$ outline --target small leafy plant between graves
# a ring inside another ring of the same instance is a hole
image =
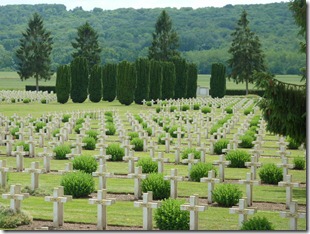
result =
[[[17,146],[23,146],[23,150],[26,152],[29,151],[29,144],[27,144],[23,141],[16,143],[14,148],[15,152],[17,150]]]
[[[40,129],[44,129],[42,128],[45,127],[46,125],[46,123],[42,122],[37,122],[35,125],[35,131],[38,132],[39,132]]]
[[[181,157],[183,158],[181,159],[188,159],[188,155],[192,153],[194,154],[194,158],[196,159],[200,159],[201,155],[201,153],[194,148],[186,148],[182,153]]]
[[[199,103],[195,103],[193,107],[194,110],[199,110],[200,108],[200,104]]]
[[[177,125],[172,126],[169,130],[169,134],[170,132],[171,137],[176,138],[177,138],[177,133],[173,133],[178,130],[179,126]],[[184,133],[181,134],[181,138],[185,137],[184,136],[185,129],[182,127],[181,126],[181,131]]]
[[[215,172],[215,176],[217,176],[217,171],[216,167],[215,167],[210,163],[204,163],[200,162],[193,166],[190,172],[190,175],[191,181],[200,182],[200,179],[204,177],[208,177],[208,173],[210,170],[214,170]]]
[[[52,133],[53,137],[57,137],[55,136],[60,133],[60,129],[58,128],[54,130],[53,131]]]
[[[189,212],[180,210],[180,206],[185,203],[184,202],[184,201],[168,198],[170,199],[165,199],[162,203],[162,204],[155,212],[155,217],[154,217],[156,224],[160,231],[161,230],[189,230],[189,223],[190,221]]]
[[[108,123],[106,127],[107,127],[106,134],[107,135],[114,135],[116,133],[116,129],[114,124],[112,123]]]
[[[63,123],[68,122],[69,122],[69,120],[71,117],[71,115],[69,114],[64,114],[62,120]]]
[[[225,139],[221,139],[217,141],[214,145],[214,152],[219,155],[222,154],[222,150],[227,148],[228,143],[229,145],[229,140]]]
[[[211,108],[206,106],[207,107],[202,107],[201,110],[201,112],[205,114],[210,113],[211,113]]]
[[[300,145],[292,138],[288,136],[286,139],[287,140],[289,144],[287,146],[288,149],[298,149],[298,148]]]
[[[56,146],[53,151],[55,154],[55,159],[61,160],[68,159],[66,158],[66,154],[72,153],[71,152],[71,150],[69,145],[61,144],[63,145]]]
[[[260,176],[262,182],[268,184],[279,184],[277,183],[283,180],[283,178],[282,169],[277,167],[275,164],[271,163],[270,163],[262,166],[259,172],[259,176]]]
[[[185,111],[190,110],[190,106],[186,104],[182,106],[181,109],[183,111]]]
[[[82,142],[86,144],[83,147],[83,149],[90,150],[95,150],[96,146],[96,140],[92,137],[84,137],[82,141]]]
[[[306,165],[306,162],[304,158],[300,157],[295,157],[293,161],[295,171],[296,170],[304,170]]]
[[[236,185],[232,184],[223,184],[216,186],[216,188],[212,191],[212,195],[215,202],[217,202],[219,206],[228,207],[230,207],[236,205],[242,197],[242,193]]]
[[[142,181],[142,192],[147,193],[145,192],[152,191],[153,193],[153,199],[156,200],[161,200],[165,198],[169,198],[170,194],[170,185],[169,181],[164,180],[163,174],[151,173],[146,179]]]
[[[255,140],[254,139],[251,135],[247,134],[245,135],[244,135],[240,137],[241,143],[239,143],[239,147],[244,148],[251,148],[253,147],[253,143],[251,143]]]
[[[152,161],[152,158],[150,157],[143,157],[139,159],[136,165],[138,166],[142,166],[142,173],[157,173],[158,171],[158,164],[156,162]]]
[[[123,148],[121,148],[120,144],[116,143],[113,143],[109,145],[106,150],[107,155],[111,155],[111,161],[122,161],[122,159],[125,154],[125,152]]]
[[[257,217],[255,216],[251,218],[244,222],[243,222],[242,226],[240,230],[274,230],[272,223],[265,217]]]
[[[91,156],[85,155],[80,155],[82,156],[75,157],[72,161],[73,169],[75,170],[79,170],[84,172],[87,173],[91,174],[91,173],[96,171],[98,166],[98,164],[95,158]]]
[[[90,137],[94,138],[96,142],[98,139],[98,135],[99,135],[98,131],[94,130],[90,130],[86,131],[86,134]]]
[[[231,150],[233,151],[229,151],[226,156],[226,160],[231,161],[230,165],[228,165],[228,167],[235,168],[245,168],[245,162],[250,162],[251,158],[251,156],[247,151],[241,150]]]
[[[19,135],[16,133],[19,132],[19,128],[17,127],[15,127],[11,129],[10,132],[13,137],[13,139],[19,139]]]
[[[6,207],[1,205],[0,208],[0,228],[2,229],[15,228],[22,225],[27,225],[31,223],[32,223],[32,219],[33,219],[31,215],[24,211],[17,212],[15,213],[10,207]]]
[[[134,150],[140,152],[138,151],[143,151],[143,140],[139,138],[133,138],[135,139],[131,140],[131,144],[135,147],[133,148]]]
[[[80,134],[80,128],[82,128],[82,124],[76,124],[74,128],[74,131],[78,134]]]
[[[131,140],[135,138],[138,138],[139,136],[138,132],[129,132],[128,135],[130,138],[129,139]]]

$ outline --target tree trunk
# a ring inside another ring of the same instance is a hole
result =
[[[248,79],[246,79],[246,95],[248,95]]]
[[[39,90],[39,80],[38,76],[35,76],[36,82],[36,92],[40,91]]]

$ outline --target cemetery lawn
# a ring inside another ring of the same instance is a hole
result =
[[[107,162],[108,171],[114,173],[116,177],[107,179],[107,190],[108,196],[119,198],[114,205],[107,207],[107,212],[108,225],[123,226],[142,226],[142,208],[135,208],[133,203],[134,185],[134,180],[126,178],[128,173],[128,162]],[[87,101],[82,104],[76,104],[70,101],[66,104],[50,103],[49,104],[33,103],[26,104],[20,103],[11,104],[1,103],[1,114],[10,117],[16,114],[24,118],[29,114],[36,119],[48,113],[61,115],[68,112],[103,110],[116,110],[128,131],[132,131],[125,113],[137,114],[141,113],[148,114],[150,110],[155,114],[154,107],[143,106],[134,104],[127,106],[121,105],[118,101],[93,103]],[[289,219],[280,217],[279,212],[285,210],[286,192],[284,187],[262,183],[258,186],[253,186],[253,207],[257,205],[259,209],[255,216],[264,216],[273,223],[275,230],[288,230],[289,224]],[[218,207],[214,202],[205,212],[199,213],[199,230],[238,230],[238,215],[229,213],[229,208]],[[88,204],[88,198],[74,199],[64,205],[64,218],[65,222],[96,224],[97,220],[97,206]],[[22,209],[28,212],[37,220],[53,220],[53,203],[44,201],[44,195],[36,196],[32,196],[22,201]],[[51,174],[40,174],[40,187],[42,191],[50,195],[55,187],[60,186],[61,175],[56,171],[63,170],[65,164],[70,160],[51,160]],[[178,182],[178,199],[188,202],[189,195],[198,194],[201,203],[207,204],[208,185],[204,183],[187,181]],[[278,137],[266,132],[263,145],[263,152],[259,160],[263,164],[270,163],[281,164],[281,159],[278,153]],[[293,176],[293,181],[301,184],[301,188],[293,188],[293,199],[298,201],[299,209],[305,212],[307,203],[306,170],[296,170],[290,169],[289,174]],[[225,172],[225,183],[234,183],[242,192],[243,196],[247,196],[245,185],[238,184],[238,180],[245,180],[247,172],[250,172],[250,168],[234,168],[226,167]],[[164,164],[164,175],[170,175],[170,170],[174,168],[178,169],[178,175],[188,177],[188,165],[182,164],[174,165],[175,155],[173,150],[169,153],[164,153],[164,158],[169,158],[170,162]],[[30,185],[31,177],[29,173],[21,172],[10,172],[8,176],[8,185],[21,184],[23,188]],[[0,145],[0,160],[6,160],[8,166],[16,167],[16,158],[5,156],[6,149],[5,145]],[[304,149],[287,150],[292,153],[288,157],[289,163],[293,163],[294,158],[305,155]],[[43,159],[38,157],[32,158],[24,157],[25,169],[30,167],[31,162],[38,161],[43,169]],[[232,139],[233,135],[245,120],[246,116],[241,113],[239,122],[226,139]],[[211,163],[219,159],[219,155],[212,155],[207,151],[206,156],[206,162]],[[298,230],[306,230],[306,219],[298,219]],[[99,155],[99,149],[92,151],[83,149],[82,154]],[[149,157],[149,152],[135,152],[135,157]],[[204,84],[206,76],[199,75],[200,86],[209,86],[209,84]],[[107,140],[108,144],[118,140],[117,135],[109,136]],[[99,120],[92,120],[91,127],[97,129],[99,124]],[[6,199],[0,198],[0,204],[10,205],[10,201]],[[70,143],[76,140],[76,134],[69,134]],[[181,140],[183,149],[188,147],[186,138]],[[155,154],[156,158],[159,151],[164,152],[165,145],[161,145]],[[0,73],[0,87],[3,88],[3,73]],[[17,79],[10,73],[6,73],[7,79]],[[99,179],[95,177],[95,188],[98,189]],[[8,87],[15,84],[17,80],[8,83]],[[220,116],[220,110],[216,108],[216,115]],[[9,188],[7,185],[6,191],[2,190],[2,194],[8,192]],[[207,138],[205,142],[208,148],[210,144]],[[44,151],[38,147],[36,153]],[[153,141],[157,142],[157,138],[153,137]],[[157,228],[154,220],[153,222],[154,228]],[[290,76],[284,78],[293,80]],[[258,110],[254,114],[261,114]],[[97,196],[94,192],[91,196]],[[16,87],[23,89],[20,85]],[[241,149],[247,151],[252,149]],[[257,178],[259,173],[260,169],[258,169]],[[30,80],[32,85],[34,80]],[[124,197],[130,198],[128,201]]]

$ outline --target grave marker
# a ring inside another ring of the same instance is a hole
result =
[[[164,152],[158,152],[158,158],[153,158],[152,161],[157,162],[158,162],[158,173],[163,173],[164,171],[164,162],[169,162],[169,158],[164,158],[163,153]]]
[[[249,209],[247,208],[247,204],[245,200],[246,199],[239,199],[239,207],[237,208],[229,208],[229,213],[232,214],[239,214],[239,220],[238,224],[240,229],[241,227],[243,222],[247,221],[247,216],[250,215],[254,215],[252,214],[256,213],[256,209]]]
[[[103,165],[99,165],[99,171],[97,172],[92,172],[92,176],[97,177],[99,177],[99,190],[106,189],[106,186],[107,178],[109,178],[113,177],[114,174],[113,173],[107,172],[107,167],[104,163]]]
[[[214,189],[214,187],[215,183],[219,183],[220,181],[220,180],[215,178],[215,172],[216,171],[212,170],[208,172],[208,177],[204,177],[200,179],[200,182],[208,183],[208,203],[211,204],[212,204],[212,192]]]
[[[29,193],[21,193],[21,185],[19,184],[15,184],[17,185],[11,185],[10,188],[10,193],[8,194],[2,194],[2,198],[5,199],[10,199],[10,209],[12,209],[15,213],[20,211],[21,209],[21,201],[29,197]]]
[[[39,162],[31,162],[31,168],[27,168],[26,167],[25,172],[30,173],[31,173],[31,189],[34,190],[38,188],[39,188],[39,174],[41,174],[45,172],[45,169],[39,169]]]
[[[186,159],[182,160],[182,163],[188,163],[188,177],[190,180],[190,172],[192,168],[193,164],[195,164],[199,162],[199,160],[198,159],[194,159],[194,155],[195,154],[191,153],[189,154],[188,155],[188,159]]]
[[[220,159],[216,161],[213,162],[213,165],[218,165],[219,167],[219,176],[220,182],[224,182],[225,177],[224,174],[224,169],[226,165],[227,167],[230,163],[230,161],[225,161],[224,155],[219,155],[219,157]]]
[[[298,218],[306,218],[306,213],[304,213],[298,212],[298,203],[296,201],[292,201],[290,204],[290,210],[288,211],[282,211],[280,212],[280,216],[284,218],[289,218],[289,224],[290,230],[297,230],[297,222]]]
[[[7,167],[6,164],[6,160],[0,160],[0,186],[3,188],[5,188],[7,184],[7,174],[8,172],[12,172],[13,170],[13,168],[11,167]]]
[[[239,180],[239,184],[245,184],[246,186],[246,196],[247,206],[252,206],[253,198],[253,185],[260,185],[260,181],[256,181],[252,179],[253,177],[252,173],[247,173],[246,176],[246,180]]]
[[[128,178],[134,179],[134,193],[135,199],[139,199],[140,198],[142,194],[141,185],[141,180],[147,178],[147,176],[146,174],[142,174],[142,168],[140,165],[139,167],[135,167],[135,173],[128,174]]]
[[[292,175],[286,175],[286,178],[283,177],[284,181],[279,182],[278,185],[278,186],[282,187],[286,187],[286,208],[290,209],[289,208],[291,201],[292,203],[293,191],[293,187],[297,188],[301,186],[300,185],[299,183],[293,183],[292,180]]]
[[[176,175],[178,174],[177,169],[171,169],[171,171],[170,176],[164,176],[164,180],[170,180],[170,196],[172,199],[176,199],[177,197],[177,182],[179,181],[183,181],[184,179],[184,177]]]
[[[16,168],[17,172],[23,171],[24,167],[24,157],[26,154],[27,153],[23,151],[23,146],[17,146],[17,147],[16,151],[12,151],[12,155],[15,156],[16,156]]]

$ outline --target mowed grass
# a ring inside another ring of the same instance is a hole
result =
[[[25,90],[25,86],[28,85],[35,85],[35,80],[36,79],[32,78],[22,81],[20,80],[19,75],[15,72],[0,72],[0,90]],[[284,82],[288,83],[297,84],[303,84],[300,80],[301,77],[297,75],[277,75],[276,78],[277,79]],[[199,74],[198,77],[198,85],[202,87],[210,87],[210,79],[211,75],[207,74]],[[245,83],[241,83],[237,84],[232,81],[233,80],[229,81],[228,78],[226,82],[227,89],[245,89]],[[39,85],[46,86],[55,86],[56,80],[56,75],[54,74],[51,79],[52,80],[45,81],[43,80],[39,81]],[[249,88],[252,89],[254,88],[254,84],[249,84]]]

